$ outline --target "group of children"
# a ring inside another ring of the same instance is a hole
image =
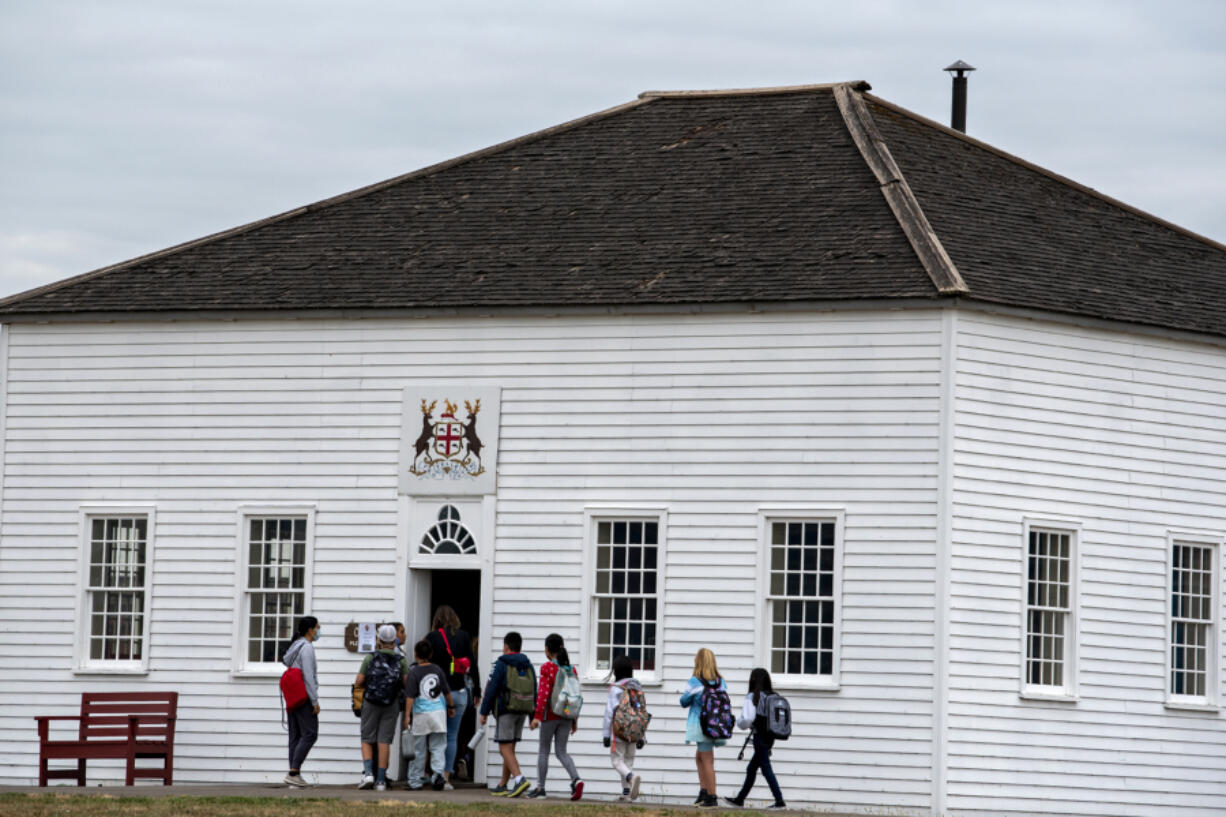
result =
[[[577,677],[560,634],[549,634],[544,643],[547,660],[541,668],[538,685],[531,662],[522,652],[522,636],[512,631],[504,639],[502,652],[491,671],[480,712],[480,723],[487,729],[490,716],[494,716],[493,735],[503,762],[500,780],[490,792],[496,796],[546,797],[545,785],[551,749],[570,777],[570,800],[581,799],[584,784],[567,749],[568,737],[578,731],[578,716],[583,703]],[[742,808],[760,770],[767,782],[775,801],[768,809],[787,808],[769,758],[775,741],[790,735],[790,708],[782,697],[774,693],[768,671],[758,667],[751,672],[747,694],[738,717],[733,717],[725,684],[711,650],[703,648],[696,653],[693,672],[679,703],[688,708],[686,742],[695,744],[700,790],[695,804],[701,807],[717,807],[713,749],[726,743],[734,725],[750,731],[753,751],[740,792],[724,799],[727,804]],[[603,715],[602,737],[622,786],[621,802],[638,799],[642,780],[633,770],[636,751],[644,748],[649,717],[641,684],[634,679],[631,659],[623,655],[612,660],[612,676]],[[531,716],[530,729],[540,729],[535,788],[523,774],[515,754],[515,744],[522,739],[523,724]]]
[[[415,742],[407,786],[412,791],[430,784],[435,790],[451,789],[448,722],[457,716],[455,697],[466,703],[463,677],[471,667],[462,654],[473,655],[470,645],[460,649],[444,641],[449,668],[461,681],[450,679],[433,659],[434,648],[426,638],[414,644],[412,664],[395,649],[405,636],[390,624],[379,628],[375,652],[365,657],[353,685],[365,697],[360,707],[363,775],[359,788],[385,789],[390,745],[401,723]],[[479,711],[480,728],[497,744],[502,761],[501,777],[491,792],[495,796],[544,798],[551,749],[570,777],[570,800],[581,799],[585,785],[567,749],[569,737],[576,732],[583,701],[578,675],[570,660],[562,636],[551,633],[543,643],[547,660],[541,667],[539,683],[531,661],[522,652],[522,636],[509,631],[486,684]],[[769,758],[775,741],[790,735],[790,710],[785,699],[773,691],[769,673],[762,668],[753,669],[739,718],[732,713],[726,685],[710,649],[698,649],[692,674],[679,701],[688,711],[685,741],[696,745],[696,763],[700,787],[696,806],[717,807],[714,749],[727,743],[735,726],[749,731],[753,750],[739,794],[724,799],[730,806],[743,806],[760,770],[774,797],[773,809],[787,808]],[[642,686],[633,676],[633,663],[625,655],[614,658],[603,715],[602,738],[621,783],[621,801],[632,801],[640,796],[641,777],[634,772],[635,752],[643,748],[650,719]],[[318,712],[317,698],[310,694],[315,672],[311,644],[318,636],[318,621],[305,617],[299,627],[300,647],[286,656],[285,664],[307,669],[309,706],[299,707],[313,719]],[[305,719],[297,733],[291,719],[289,785],[305,786],[297,770],[314,740],[315,729]],[[514,751],[526,722],[540,734],[535,787],[523,774]],[[429,780],[424,773],[428,755],[433,773]],[[304,650],[310,653],[308,667],[299,654]]]

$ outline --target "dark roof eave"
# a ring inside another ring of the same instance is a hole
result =
[[[934,306],[939,301],[953,302],[951,298],[934,293],[926,296],[873,297],[828,299],[740,301],[698,301],[635,303],[623,302],[580,304],[570,303],[459,305],[429,305],[405,307],[337,307],[270,309],[266,306],[163,310],[122,310],[55,312],[0,312],[0,323],[64,323],[144,321],[295,319],[336,318],[349,319],[398,318],[428,319],[432,318],[537,315],[648,314],[712,314],[790,312],[827,312],[845,309],[897,309]]]

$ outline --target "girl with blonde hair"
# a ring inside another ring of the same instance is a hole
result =
[[[681,705],[689,708],[686,731],[686,743],[696,743],[696,763],[701,790],[695,802],[699,807],[718,807],[714,762],[714,748],[726,744],[726,738],[710,737],[705,730],[701,720],[704,694],[719,696],[727,703],[727,688],[719,671],[715,657],[711,650],[702,647],[695,655],[693,673],[680,700]]]

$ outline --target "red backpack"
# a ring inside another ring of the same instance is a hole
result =
[[[309,702],[303,673],[299,667],[290,667],[281,675],[280,686],[285,703],[286,712],[291,711]]]

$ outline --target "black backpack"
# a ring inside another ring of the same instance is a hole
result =
[[[365,700],[378,705],[388,705],[398,700],[401,692],[401,677],[400,668],[401,658],[397,655],[380,652],[374,652],[365,675]]]
[[[759,693],[759,698],[756,708],[754,723],[754,729],[759,735],[775,740],[787,740],[791,733],[791,718],[790,705],[786,698],[774,692]]]

